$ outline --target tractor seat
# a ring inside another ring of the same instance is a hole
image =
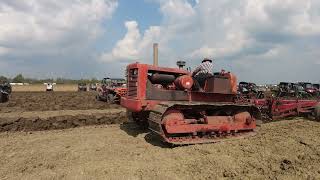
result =
[[[216,93],[227,94],[231,94],[232,89],[231,86],[230,79],[227,77],[219,75],[213,75],[213,76],[206,78],[205,83],[204,90],[205,92]]]

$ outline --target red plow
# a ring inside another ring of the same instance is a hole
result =
[[[276,98],[272,97],[274,98],[258,99],[251,99],[250,101],[256,105],[260,110],[263,114],[264,119],[263,120],[267,121],[279,119],[287,117],[298,116],[310,117],[314,117],[314,119],[319,121],[320,120],[320,116],[319,112],[320,108],[320,104],[318,99],[298,99],[300,98],[294,99]]]

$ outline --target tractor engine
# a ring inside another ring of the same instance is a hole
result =
[[[194,82],[192,77],[189,75],[184,75],[176,77],[174,76],[176,75],[171,75],[155,73],[148,78],[152,84],[156,85],[160,85],[158,87],[165,89],[178,90],[190,90],[192,87]]]

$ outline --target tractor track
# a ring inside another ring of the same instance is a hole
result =
[[[225,106],[236,107],[251,107],[246,104],[234,105],[220,103],[202,104],[201,102],[189,103],[173,102],[168,103],[162,103],[157,105],[154,110],[150,111],[148,123],[149,125],[149,129],[154,133],[161,139],[166,139],[173,145],[179,145],[200,144],[213,143],[227,140],[232,139],[236,139],[253,136],[257,133],[254,131],[235,132],[235,131],[231,132],[217,133],[217,131],[214,135],[199,137],[201,136],[192,135],[177,137],[172,136],[170,137],[161,137],[166,135],[163,129],[162,120],[167,110],[171,108],[176,109],[183,109],[185,108],[190,109],[192,106],[192,110],[198,106],[206,106],[208,107],[213,106],[210,108],[216,108]]]

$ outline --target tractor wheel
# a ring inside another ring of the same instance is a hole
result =
[[[96,96],[96,100],[101,101],[102,101],[102,100],[99,94],[97,95]]]
[[[110,104],[114,104],[115,100],[115,96],[112,94],[108,94],[107,97],[107,103]]]
[[[320,103],[318,103],[315,108],[314,111],[315,119],[316,121],[320,121]]]

